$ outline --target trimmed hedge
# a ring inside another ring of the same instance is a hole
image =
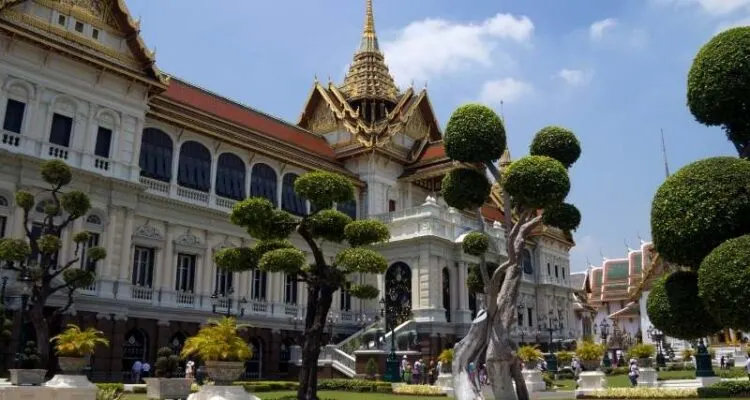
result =
[[[743,398],[750,397],[750,381],[724,381],[705,388],[698,388],[698,394],[700,398]]]
[[[443,141],[446,153],[451,159],[463,162],[491,162],[500,158],[506,147],[506,138],[505,129],[502,119],[489,107],[478,104],[466,104],[457,108],[450,117],[444,132]]]
[[[118,393],[122,393],[125,391],[125,387],[123,383],[97,383],[96,385],[99,390],[114,390]]]
[[[745,235],[740,237],[728,240],[721,244],[705,257],[698,271],[698,286],[700,296],[716,321],[723,327],[728,327],[745,331],[750,329],[750,296],[748,296],[748,287],[750,287],[750,235]]]
[[[568,129],[557,126],[549,126],[540,130],[535,136],[530,146],[530,154],[533,155],[547,156],[555,159],[559,161],[567,168],[577,161],[581,154],[581,149],[579,141],[573,132]]]
[[[324,379],[318,381],[318,391],[325,391],[365,392],[392,393],[392,385],[388,382],[353,379]],[[297,391],[300,384],[296,381],[246,381],[242,382],[235,382],[235,385],[242,385],[246,391],[254,393],[282,391]]]

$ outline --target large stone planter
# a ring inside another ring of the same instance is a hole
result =
[[[163,400],[168,399],[186,399],[191,393],[192,380],[185,378],[143,378],[147,386],[147,398]]]
[[[39,386],[45,382],[46,370],[44,369],[10,369],[10,381],[12,385],[23,386]]]
[[[61,370],[64,375],[83,375],[83,370],[88,364],[89,359],[82,357],[59,357],[58,359],[59,365]]]
[[[532,360],[524,361],[523,366],[524,364],[524,370],[536,370],[539,364],[539,360],[534,359]]]
[[[649,357],[644,357],[646,358],[638,358],[637,360],[637,364],[639,368],[653,368],[653,359]]]
[[[216,386],[229,386],[242,375],[245,369],[245,366],[243,362],[226,361],[206,361],[205,366],[206,371],[209,377],[214,380]]]
[[[581,363],[585,371],[589,372],[596,371],[599,367],[601,364],[601,360],[581,360]]]

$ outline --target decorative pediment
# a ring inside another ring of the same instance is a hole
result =
[[[233,242],[227,237],[225,237],[224,240],[213,247],[213,251],[218,251],[227,248],[234,248],[239,246]]]
[[[182,246],[201,247],[202,245],[200,239],[188,230],[186,233],[178,237],[174,242],[177,245]]]
[[[150,240],[163,241],[164,237],[162,233],[155,227],[151,225],[149,221],[146,221],[146,223],[135,230],[133,236],[136,237]]]
[[[322,101],[314,110],[309,120],[308,127],[309,130],[315,133],[324,134],[328,133],[336,129],[340,124],[329,107]]]

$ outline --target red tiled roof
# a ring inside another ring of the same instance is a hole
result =
[[[482,214],[485,218],[494,222],[495,221],[504,222],[504,217],[502,211],[497,207],[490,205],[484,204],[481,209]]]
[[[253,109],[236,103],[172,77],[168,89],[161,95],[169,99],[195,108],[199,110],[250,129],[264,135],[298,147],[330,160],[335,160],[335,154],[324,138],[316,136],[293,125],[262,113]]]
[[[432,160],[446,157],[445,149],[442,142],[434,142],[427,145],[422,154],[419,158],[417,162],[427,162]]]

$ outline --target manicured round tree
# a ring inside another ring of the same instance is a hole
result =
[[[528,393],[518,363],[516,348],[511,337],[511,329],[517,322],[515,309],[522,275],[521,256],[531,232],[542,223],[544,217],[549,225],[566,230],[574,230],[580,222],[580,214],[574,206],[563,203],[570,189],[570,181],[567,168],[579,158],[581,152],[577,137],[564,128],[552,127],[544,129],[537,134],[531,147],[532,155],[523,157],[500,169],[493,163],[500,158],[505,148],[505,132],[500,118],[488,107],[473,104],[460,107],[453,113],[447,125],[445,141],[446,154],[453,160],[483,165],[496,183],[502,197],[502,221],[506,234],[505,249],[498,251],[488,244],[495,239],[483,234],[484,224],[480,224],[480,231],[466,236],[463,243],[464,252],[480,260],[470,267],[466,283],[472,293],[483,293],[486,297],[486,314],[481,314],[473,323],[468,334],[455,346],[454,370],[454,382],[466,379],[455,371],[462,371],[484,351],[494,397],[528,399]],[[488,201],[490,186],[485,173],[469,169],[459,169],[449,174],[443,181],[442,194],[446,202],[453,207],[482,214],[482,205]],[[481,389],[468,381],[461,383],[481,394]],[[507,254],[507,260],[498,257],[501,252]]]
[[[90,235],[85,231],[72,234],[72,256],[67,260],[58,259],[58,255],[63,243],[61,239],[62,233],[74,226],[75,221],[87,214],[91,208],[90,200],[87,194],[78,190],[72,190],[68,187],[73,179],[73,170],[62,160],[49,160],[40,164],[40,175],[46,187],[43,191],[48,197],[44,209],[40,235],[34,235],[27,229],[23,238],[10,238],[0,239],[0,267],[7,269],[21,277],[30,279],[34,284],[30,293],[28,314],[35,331],[37,348],[42,359],[48,362],[49,354],[50,326],[54,320],[67,311],[74,304],[75,292],[79,289],[89,287],[95,283],[96,271],[78,268],[83,257],[94,265],[107,256],[106,250],[102,247],[88,246]],[[15,194],[16,205],[23,211],[23,221],[30,221],[32,211],[39,200],[29,191],[21,190]],[[55,297],[63,304],[57,303],[49,304],[50,297]],[[30,257],[33,253],[37,255],[34,259]]]
[[[687,104],[697,121],[709,126],[722,126],[742,158],[750,158],[750,79],[750,27],[744,26],[730,29],[719,33],[700,49],[694,60],[688,76]]]
[[[717,332],[720,327],[703,305],[698,293],[698,275],[692,271],[677,271],[661,278],[654,283],[647,300],[647,314],[652,324],[669,336],[686,340],[700,338]]]
[[[549,126],[540,130],[534,138],[530,146],[530,155],[547,156],[553,158],[561,162],[567,168],[576,162],[580,156],[581,152],[580,142],[572,131],[562,127],[556,126]]]
[[[725,240],[750,233],[750,197],[747,192],[750,187],[750,161],[728,157],[716,157],[695,162],[684,167],[665,181],[659,188],[652,202],[651,217],[651,230],[656,250],[669,262],[688,267],[697,268],[705,256]]]
[[[310,201],[316,211],[304,216],[300,219],[283,210],[277,209],[265,198],[250,198],[235,204],[230,218],[233,223],[246,229],[255,242],[253,246],[224,249],[216,253],[214,259],[218,266],[229,271],[246,271],[256,269],[269,272],[282,272],[295,277],[306,284],[308,293],[302,353],[302,362],[298,398],[317,398],[318,359],[321,347],[324,343],[325,326],[334,295],[338,290],[347,289],[352,296],[365,299],[373,299],[379,295],[378,289],[370,285],[353,283],[351,279],[353,275],[385,273],[388,261],[376,251],[364,247],[386,241],[390,238],[389,228],[377,220],[364,220],[354,221],[348,216],[332,208],[334,204],[353,200],[354,190],[351,180],[340,175],[319,171],[302,174],[295,182],[294,190],[301,197]],[[350,245],[334,255],[333,262],[329,262],[321,246],[322,241]],[[292,245],[288,238],[293,232],[297,232],[302,238],[312,254],[312,260],[308,260],[305,253]]]
[[[715,319],[721,326],[746,331],[750,329],[750,235],[745,235],[740,237],[727,240],[715,248],[711,253],[706,256],[700,266],[698,273],[698,285],[700,296],[703,300]]]
[[[478,104],[466,104],[455,110],[447,124],[443,140],[447,156],[454,160],[464,162],[474,162],[478,163],[491,162],[499,159],[506,148],[506,138],[504,125],[500,117],[489,107]]]

